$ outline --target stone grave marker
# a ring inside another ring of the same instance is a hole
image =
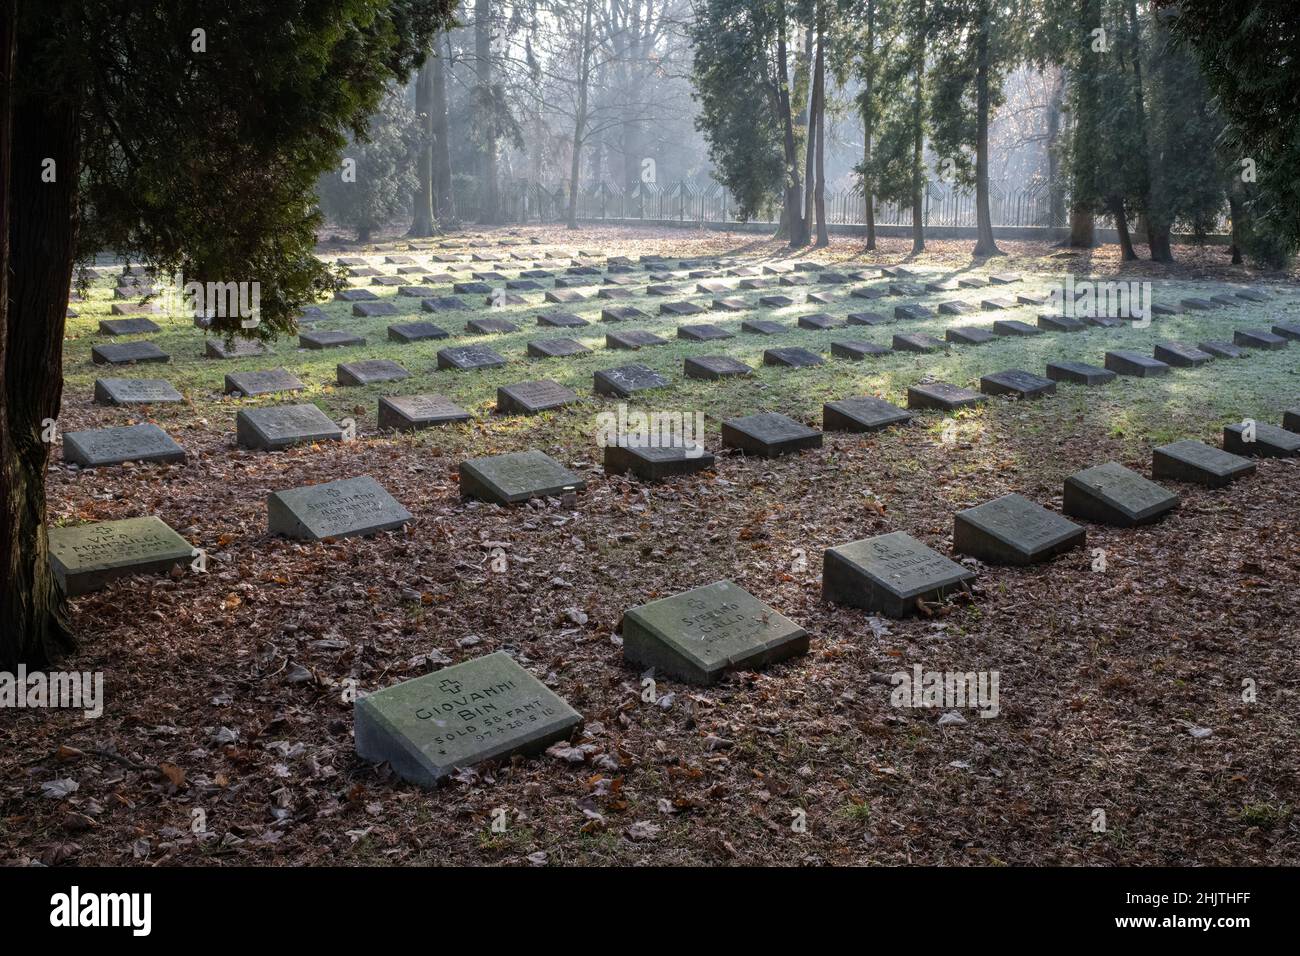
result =
[[[956,315],[969,314],[975,312],[975,308],[968,303],[954,300],[941,303],[937,306],[940,314],[951,315]]]
[[[684,361],[684,373],[687,378],[710,380],[716,380],[728,377],[741,377],[751,375],[753,371],[748,365],[726,356],[702,356],[700,357],[687,357]]]
[[[734,338],[733,334],[713,324],[700,324],[696,325],[681,326],[677,327],[677,338],[692,341],[710,341]]]
[[[661,304],[659,310],[660,315],[681,316],[697,314],[705,311],[704,308],[694,303],[686,301],[675,301],[673,302],[666,302]]]
[[[842,297],[837,294],[828,291],[810,292],[806,298],[806,303],[813,304],[829,305],[834,303]]]
[[[183,397],[169,381],[157,379],[114,378],[95,379],[94,388],[94,403],[111,405],[170,403],[183,401]]]
[[[854,287],[850,292],[850,297],[871,300],[877,299],[885,297],[889,294],[886,288],[879,286]]]
[[[321,307],[313,306],[308,306],[301,309],[299,313],[296,317],[296,323],[300,325],[309,325],[326,319],[327,315]]]
[[[737,297],[726,297],[722,298],[715,298],[712,303],[712,310],[719,311],[737,312],[749,310],[749,305],[745,300]]]
[[[917,601],[934,602],[965,588],[965,583],[974,577],[973,572],[929,548],[903,532],[894,532],[825,549],[823,563],[823,598],[830,602],[901,618],[917,612]]]
[[[1003,285],[1016,283],[1021,281],[1021,274],[1013,273],[999,273],[989,275],[988,279],[991,284],[996,285]]]
[[[738,285],[740,289],[748,291],[761,290],[771,287],[771,280],[759,278],[745,278],[740,281]]]
[[[99,321],[99,330],[101,334],[111,336],[143,334],[161,331],[161,327],[151,319],[145,318],[127,318],[125,319],[107,319]]]
[[[157,425],[146,423],[134,425],[66,432],[62,435],[63,461],[87,468],[102,467],[132,462],[144,462],[165,464],[186,462],[186,455],[183,449]]]
[[[779,278],[778,285],[784,287],[796,287],[809,285],[811,281],[808,276],[800,274],[791,274]]]
[[[344,289],[335,293],[335,301],[351,302],[376,301],[380,298],[376,294],[366,289]]]
[[[759,301],[761,306],[769,308],[782,308],[794,305],[796,301],[789,296],[777,294],[760,297]]]
[[[412,265],[416,261],[409,256],[403,255],[390,255],[385,257],[384,262],[391,265]]]
[[[957,281],[952,279],[941,279],[926,282],[924,287],[926,291],[933,292],[947,292],[956,291],[959,287]]]
[[[1295,341],[1300,341],[1300,323],[1283,323],[1272,326],[1272,333],[1283,338]]]
[[[267,370],[232,372],[225,375],[223,393],[228,394],[238,393],[246,396],[256,396],[284,392],[294,392],[303,390],[305,386],[298,378],[283,368]]]
[[[497,391],[497,412],[503,414],[514,414],[531,415],[564,406],[578,401],[578,396],[571,390],[551,380],[533,380],[500,387]]]
[[[1161,478],[1198,484],[1212,488],[1222,487],[1241,477],[1254,473],[1257,467],[1253,461],[1194,440],[1184,440],[1153,449],[1152,476],[1157,479]]]
[[[402,682],[356,699],[354,706],[355,747],[359,757],[372,762],[387,762],[403,780],[432,789],[460,768],[515,755],[534,753],[568,737],[581,720],[580,714],[502,651]]]
[[[877,357],[893,353],[892,349],[871,342],[852,340],[842,340],[831,343],[831,356],[858,361],[871,357]]]
[[[987,329],[975,326],[952,327],[946,330],[945,335],[946,341],[958,344],[973,345],[981,345],[992,341],[996,338],[993,333]]]
[[[1225,427],[1223,431],[1223,451],[1243,456],[1288,458],[1300,455],[1300,436],[1289,430],[1265,423],[1257,422],[1253,426],[1253,440],[1249,440],[1251,430],[1243,423],[1236,423]]]
[[[604,471],[610,475],[630,472],[643,481],[655,482],[668,478],[713,469],[716,458],[698,445],[686,447],[680,446],[634,445],[609,444],[604,447]]]
[[[1291,432],[1300,433],[1300,406],[1286,410],[1283,414],[1283,428]]]
[[[1154,522],[1179,506],[1179,496],[1114,461],[1077,472],[1065,479],[1063,497],[1063,512],[1069,516],[1117,527],[1133,527]]]
[[[547,291],[544,296],[545,301],[550,303],[565,304],[585,301],[587,296],[572,289],[557,288]]]
[[[278,450],[298,444],[330,440],[343,441],[343,430],[313,404],[275,406],[242,410],[237,413],[236,420],[237,442],[241,447],[264,450]]]
[[[1139,377],[1146,377],[1167,374],[1172,367],[1159,360],[1129,350],[1115,350],[1105,352],[1105,367],[1121,375]]]
[[[329,348],[358,346],[366,344],[366,339],[353,333],[339,330],[323,331],[300,332],[299,339],[299,347],[315,350],[321,350]]]
[[[682,294],[682,290],[678,287],[666,284],[653,284],[646,287],[646,294],[652,296],[660,297],[673,296]]]
[[[918,320],[933,317],[934,313],[930,308],[917,304],[896,305],[894,314],[896,319],[907,320]]]
[[[934,382],[910,386],[907,393],[909,409],[937,409],[950,412],[958,408],[983,404],[986,400],[985,396],[970,390],[946,383]]]
[[[648,314],[641,310],[630,306],[612,307],[602,309],[601,318],[602,322],[620,322],[648,318]]]
[[[744,332],[766,335],[780,334],[789,331],[787,327],[781,323],[770,320],[747,320],[742,322],[741,329]]]
[[[380,397],[378,404],[378,426],[382,429],[417,430],[443,424],[470,420],[471,414],[444,396],[423,394],[419,395]]]
[[[530,340],[527,344],[527,355],[536,358],[547,358],[564,357],[582,354],[591,353],[590,349],[574,339],[563,337],[552,337]]]
[[[1180,304],[1184,311],[1212,311],[1216,308],[1216,304],[1208,299],[1196,297],[1189,297],[1181,300]]]
[[[973,275],[962,277],[958,279],[958,285],[962,288],[984,288],[989,284],[987,280],[982,277]]]
[[[337,385],[342,386],[361,386],[404,379],[410,377],[410,372],[394,361],[383,359],[372,359],[338,364],[336,368]]]
[[[597,292],[597,298],[604,300],[622,300],[632,298],[633,294],[630,290],[619,287],[602,287]]]
[[[727,420],[722,423],[722,440],[724,446],[738,449],[748,454],[772,457],[804,450],[822,447],[823,436],[821,432],[800,423],[781,414],[768,412]]]
[[[1058,382],[1066,382],[1091,386],[1108,383],[1116,377],[1116,372],[1085,363],[1071,361],[1047,362],[1046,374],[1049,379]]]
[[[508,291],[515,292],[540,291],[543,290],[543,286],[536,280],[525,278],[520,278],[505,281],[505,287]]]
[[[909,282],[896,282],[889,284],[888,289],[889,294],[893,296],[898,296],[917,297],[925,295],[926,293],[923,287],[915,283]]]
[[[470,346],[450,347],[439,350],[437,354],[437,365],[440,370],[471,370],[504,366],[508,361],[493,349],[482,345],[468,345]]]
[[[606,332],[606,348],[620,350],[637,350],[643,347],[666,345],[668,341],[653,333],[641,330],[626,330],[628,331]]]
[[[993,323],[993,332],[998,336],[1026,337],[1039,335],[1043,334],[1043,330],[1019,320],[998,320]]]
[[[1009,298],[1005,297],[994,297],[981,300],[981,308],[985,311],[1000,311],[1015,308],[1017,304]]]
[[[160,314],[161,310],[158,305],[151,303],[139,303],[135,304],[113,304],[109,312],[115,316],[139,316]]]
[[[943,350],[945,346],[944,342],[926,333],[899,333],[892,336],[892,345],[895,350],[922,353],[928,353]]]
[[[1056,393],[1056,382],[1049,378],[1045,378],[1020,369],[1011,369],[987,375],[981,377],[981,392],[990,395],[1013,395],[1021,399],[1031,399]]]
[[[537,325],[561,328],[571,328],[588,326],[590,322],[570,312],[557,311],[538,315],[537,320]]]
[[[377,286],[386,287],[401,286],[405,280],[400,276],[390,275],[381,275],[373,278],[371,284]],[[365,314],[356,312],[356,308],[354,305],[354,315],[361,314]]]
[[[799,316],[797,320],[797,327],[813,330],[826,330],[840,327],[843,323],[826,313],[820,312],[807,315]]]
[[[1174,367],[1198,367],[1212,361],[1214,356],[1196,347],[1180,342],[1167,341],[1155,344],[1153,353],[1154,358]]]
[[[319,541],[326,539],[368,535],[400,528],[413,516],[371,477],[361,476],[275,492],[267,497],[268,533],[298,540]]]
[[[466,331],[475,334],[509,334],[519,330],[519,326],[509,320],[488,318],[472,319],[466,323]]]
[[[426,287],[422,286],[403,285],[398,288],[396,294],[399,297],[416,298],[421,298],[425,297],[428,291]]]
[[[1088,325],[1101,328],[1116,328],[1125,325],[1123,321],[1117,318],[1102,316],[1088,316],[1086,315],[1081,317],[1081,321]]]
[[[970,555],[990,564],[1026,565],[1043,561],[1084,544],[1086,535],[1084,528],[1014,492],[958,513],[954,517],[953,551]]]
[[[1238,330],[1233,333],[1233,343],[1244,347],[1267,350],[1278,350],[1286,347],[1288,343],[1286,338],[1263,330]]]
[[[267,346],[262,342],[257,340],[240,338],[235,338],[228,341],[224,339],[205,339],[205,357],[220,359],[229,359],[260,356],[267,353]]]
[[[1240,307],[1241,301],[1231,295],[1217,294],[1211,297],[1211,301],[1223,307],[1230,308]]]
[[[697,292],[711,295],[718,294],[728,291],[731,287],[731,283],[720,279],[711,279],[698,282],[696,287]]]
[[[535,497],[558,496],[567,491],[577,491],[585,488],[585,481],[543,452],[532,450],[478,458],[462,462],[458,470],[461,496],[504,505],[523,502]]]
[[[92,363],[97,364],[113,364],[111,365],[160,362],[170,362],[170,356],[153,343],[137,341],[136,342],[95,345],[92,348]]]
[[[191,545],[157,516],[147,516],[127,519],[48,528],[50,568],[67,597],[76,597],[100,589],[113,580],[136,574],[167,574],[177,565],[189,565],[196,555]]]
[[[757,668],[807,652],[809,639],[805,631],[734,583],[724,580],[626,610],[622,622],[624,659],[638,669],[652,668],[668,677],[703,685],[715,684],[726,671]]]
[[[824,430],[858,432],[870,432],[910,422],[912,418],[910,413],[882,399],[870,396],[862,396],[829,402],[823,405],[823,426]]]
[[[1245,357],[1245,353],[1242,348],[1231,343],[1220,341],[1206,341],[1198,343],[1197,348],[1217,358],[1241,359]]]
[[[1016,300],[1019,304],[1028,305],[1040,306],[1046,303],[1050,297],[1044,293],[1029,293],[1023,292],[1017,294]]]
[[[884,324],[889,321],[886,317],[878,313],[868,312],[854,312],[847,315],[846,319],[847,325],[862,325],[871,326]]]
[[[1073,332],[1082,331],[1085,327],[1084,323],[1074,318],[1062,315],[1048,314],[1040,314],[1037,319],[1038,327],[1044,330],[1062,332]]]
[[[426,312],[437,313],[451,311],[462,311],[471,308],[460,299],[452,296],[424,298],[421,302],[421,309]]]
[[[409,344],[414,342],[447,338],[448,332],[435,324],[424,321],[392,324],[387,327],[387,334],[390,341]]]
[[[472,281],[470,282],[458,282],[453,284],[453,293],[459,295],[476,294],[490,294],[493,290],[489,283],[481,281]]]
[[[626,398],[637,392],[663,387],[670,384],[668,380],[645,365],[639,364],[630,364],[613,368],[596,371],[594,375],[594,390],[597,394],[614,397]]]
[[[770,263],[763,266],[763,274],[777,276],[791,274],[794,270],[793,265],[788,263]]]
[[[816,366],[824,363],[824,359],[819,355],[807,349],[799,347],[766,349],[763,354],[764,365],[796,368]]]
[[[1243,300],[1255,303],[1261,303],[1269,301],[1269,296],[1257,290],[1242,290],[1235,293],[1236,297]]]

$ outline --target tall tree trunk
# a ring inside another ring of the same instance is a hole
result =
[[[1172,262],[1173,258],[1169,238],[1170,225],[1160,202],[1161,192],[1159,181],[1160,165],[1153,156],[1147,129],[1142,59],[1141,28],[1135,0],[1129,0],[1127,7],[1133,60],[1135,103],[1146,175],[1142,190],[1143,207],[1146,211],[1148,244],[1152,261]]]
[[[924,252],[923,165],[923,115],[922,86],[924,69],[926,37],[924,0],[918,0],[918,21],[915,28],[917,32],[914,38],[916,53],[914,66],[913,111],[912,212],[913,254]]]
[[[578,185],[581,166],[581,154],[587,117],[590,69],[591,43],[591,25],[593,0],[586,0],[584,7],[584,18],[580,41],[581,48],[574,130],[572,144],[567,222],[568,229],[577,229],[577,205]]]
[[[1111,196],[1108,202],[1113,219],[1114,218],[1122,254],[1122,261],[1134,261],[1138,258],[1133,248],[1130,232],[1128,228],[1125,206],[1121,196]]]
[[[1228,196],[1230,215],[1231,243],[1230,250],[1232,263],[1238,265],[1242,264],[1243,260],[1241,248],[1241,218],[1243,214],[1242,202],[1231,190]]]
[[[826,247],[829,243],[829,239],[825,208],[825,159],[824,154],[825,132],[825,35],[824,13],[819,6],[819,24],[814,85],[814,110],[813,121],[810,127],[816,133],[816,162],[815,166],[816,184],[814,196],[817,227],[816,247]]]
[[[989,49],[990,11],[987,1],[982,4],[977,46],[976,98],[977,102],[976,187],[977,243],[973,253],[975,257],[988,257],[1002,254],[995,242],[991,220],[989,188],[989,124],[990,102],[989,80],[990,60]]]
[[[16,0],[0,0],[0,219],[4,238],[0,240],[0,319],[4,319],[0,337],[0,667],[10,671],[20,662],[33,667],[43,666],[74,645],[60,593],[50,568],[47,535],[45,481],[51,445],[42,439],[45,421],[58,419],[62,387],[62,344],[78,224],[77,187],[80,171],[79,103],[55,93],[35,93],[16,103],[11,100],[16,72],[41,69],[17,48]],[[54,160],[55,182],[41,182],[42,162]]]
[[[867,18],[866,55],[869,59],[862,92],[864,139],[863,159],[865,168],[871,163],[874,129],[874,83],[876,70],[875,57],[875,24],[876,0],[867,0],[866,14]],[[866,229],[866,250],[873,251],[876,247],[876,240],[874,216],[874,193],[871,183],[864,178],[864,218]]]
[[[421,146],[416,161],[416,172],[418,184],[413,195],[413,220],[407,235],[413,237],[427,237],[435,234],[433,173],[432,84],[433,63],[437,58],[431,52],[418,73],[415,86],[415,113],[420,135]]]
[[[441,227],[456,218],[452,181],[446,84],[446,68],[444,58],[439,51],[432,59],[431,70],[431,92],[432,170],[434,213],[437,222]],[[441,39],[446,43],[448,38],[444,33]]]
[[[786,17],[784,0],[779,0],[778,7],[779,28],[778,32],[777,75],[776,79],[778,90],[777,103],[783,125],[786,172],[785,195],[782,226],[777,235],[789,239],[791,246],[802,246],[807,244],[807,234],[802,234],[803,219],[801,212],[801,188],[790,98],[786,36]]]
[[[1077,105],[1073,131],[1072,186],[1069,247],[1092,247],[1095,243],[1094,208],[1097,172],[1094,149],[1100,135],[1098,91],[1098,55],[1089,51],[1080,59],[1080,67],[1074,79],[1078,92],[1073,98]],[[1090,43],[1093,30],[1102,26],[1101,0],[1079,0],[1079,27],[1076,42]]]
[[[1049,209],[1050,225],[1054,227],[1065,223],[1066,219],[1064,182],[1061,175],[1059,149],[1066,82],[1066,72],[1064,68],[1059,68],[1048,107],[1047,147],[1048,171]]]
[[[800,245],[806,245],[811,239],[812,224],[814,213],[813,200],[816,177],[814,165],[815,160],[817,131],[816,122],[816,84],[814,79],[807,86],[807,108],[805,112],[804,123],[806,134],[804,165],[804,182],[802,204],[803,213]],[[809,47],[811,47],[813,31],[810,27],[807,33]],[[811,72],[815,78],[815,65]]]
[[[497,130],[496,101],[493,85],[491,55],[491,0],[474,0],[475,12],[475,75],[480,116],[484,121],[484,141],[480,146],[480,186],[481,196],[479,222],[485,224],[493,224],[499,221],[499,186],[497,180]]]

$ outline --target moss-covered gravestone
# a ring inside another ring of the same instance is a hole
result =
[[[903,532],[895,532],[837,546],[824,551],[823,578],[823,595],[827,601],[883,613],[892,617],[904,617],[917,611],[917,600],[933,601],[964,588],[966,581],[974,577],[973,572],[929,548]]]
[[[536,497],[553,496],[585,488],[585,481],[543,452],[530,451],[483,457],[462,462],[459,468],[459,482],[462,496],[500,504],[520,503]]]
[[[126,462],[183,463],[186,459],[186,453],[169,435],[156,425],[149,423],[141,423],[136,425],[68,432],[63,435],[63,458],[67,462],[84,467],[98,467],[121,464]]]
[[[434,787],[458,768],[472,766],[484,761],[535,752],[567,737],[582,718],[573,708],[505,653],[497,652],[385,688],[357,699],[353,708],[356,753],[365,760],[388,763],[401,778],[421,786]]]
[[[311,541],[377,533],[398,528],[411,519],[410,513],[370,476],[362,476],[276,492],[267,498],[268,532],[291,538]]]
[[[1146,524],[1157,520],[1178,507],[1178,495],[1115,462],[1108,462],[1076,473],[1065,479],[1062,511],[1070,516],[1118,527],[1131,527]]]
[[[135,574],[166,573],[179,564],[189,564],[195,554],[192,546],[157,516],[149,516],[129,519],[50,528],[48,534],[51,567],[56,579],[69,597],[75,597],[98,589],[115,579]]]
[[[1084,544],[1086,533],[1084,528],[1018,494],[1008,494],[955,514],[953,546],[954,551],[972,556],[991,564],[1026,565],[1047,560],[1054,556]]]
[[[728,670],[760,667],[808,651],[809,638],[807,632],[735,584],[724,580],[628,610],[624,615],[622,626],[625,660],[640,668],[652,667],[664,675],[699,684],[713,684]]]

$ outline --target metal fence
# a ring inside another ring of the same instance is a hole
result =
[[[719,183],[681,180],[671,184],[642,183],[629,190],[608,181],[580,184],[577,200],[577,219],[584,221],[672,221],[684,223],[733,223],[739,221],[735,201]],[[1068,196],[1054,197],[1047,181],[1039,180],[1018,186],[996,181],[990,183],[990,212],[994,228],[1059,228],[1067,226]],[[549,186],[535,181],[517,180],[501,184],[500,219],[506,222],[563,222],[568,218],[568,182]],[[977,219],[974,190],[931,180],[924,185],[923,222],[926,227],[976,227]],[[829,224],[865,225],[865,201],[861,184],[827,193],[824,200]],[[911,203],[875,203],[874,222],[881,226],[912,226]],[[468,222],[478,217],[478,196],[470,183],[457,191],[458,213]],[[750,222],[776,224],[781,206],[775,204],[749,217]],[[1113,225],[1109,217],[1099,216],[1096,224],[1103,229]],[[1221,218],[1214,231],[1226,232],[1228,220]]]

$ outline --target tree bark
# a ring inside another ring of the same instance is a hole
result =
[[[780,0],[778,7],[779,20],[777,61],[778,107],[783,125],[786,172],[785,197],[782,228],[777,235],[788,238],[791,246],[802,246],[807,244],[807,236],[803,232],[803,220],[801,206],[801,189],[791,107],[788,71],[788,58],[786,38],[786,16],[784,0]]]
[[[45,480],[51,445],[42,439],[46,421],[58,419],[62,387],[62,344],[78,229],[77,185],[80,173],[80,104],[61,90],[34,92],[16,103],[11,100],[15,76],[36,68],[17,47],[16,0],[0,0],[0,58],[5,72],[0,87],[0,218],[5,227],[0,259],[3,263],[3,330],[0,334],[0,537],[0,667],[10,671],[19,663],[41,668],[74,646],[61,594],[51,573],[45,522],[46,509]],[[42,162],[53,159],[56,181],[41,182]]]
[[[587,116],[587,112],[591,46],[591,24],[593,0],[586,0],[584,7],[584,17],[582,30],[580,36],[580,62],[571,159],[567,224],[569,229],[577,229],[577,200],[581,153]]]
[[[485,123],[483,133],[485,140],[480,146],[480,188],[481,192],[479,220],[483,224],[495,224],[499,219],[499,188],[497,180],[497,123],[495,94],[493,87],[491,55],[491,0],[474,0],[475,10],[474,36],[475,40],[475,72],[479,110]]]
[[[917,32],[914,40],[917,49],[914,66],[913,115],[912,209],[913,254],[924,252],[923,159],[922,87],[925,58],[925,49],[924,0],[919,0],[918,21],[915,28]]]
[[[1230,190],[1228,199],[1230,214],[1231,243],[1230,250],[1232,263],[1236,265],[1242,264],[1243,260],[1241,248],[1241,218],[1243,214],[1241,201]]]
[[[434,215],[439,226],[444,226],[457,218],[452,185],[446,83],[446,69],[444,57],[437,52],[435,44],[435,54],[432,59],[431,70],[431,120],[432,142],[431,156],[434,210]],[[446,41],[446,34],[441,38]]]
[[[977,104],[976,185],[977,240],[973,255],[980,258],[1001,255],[995,241],[991,220],[989,185],[989,124],[990,102],[989,79],[990,62],[989,49],[990,11],[987,1],[982,6],[977,45],[976,99]]]
[[[864,76],[863,101],[864,148],[863,153],[864,167],[870,165],[874,130],[873,115],[874,109],[873,105],[875,70],[875,24],[876,0],[867,0],[867,20],[866,53],[868,60],[868,67]],[[864,218],[866,229],[866,250],[871,251],[876,250],[876,240],[874,216],[874,195],[870,182],[864,178]]]
[[[814,85],[814,117],[810,128],[816,131],[816,160],[815,164],[816,184],[814,196],[817,230],[816,247],[821,248],[829,245],[829,239],[825,208],[825,161],[824,154],[825,132],[825,33],[824,14],[819,5],[819,24]]]
[[[1134,261],[1138,259],[1132,244],[1130,232],[1128,228],[1126,213],[1123,199],[1118,196],[1112,196],[1109,201],[1110,209],[1115,222],[1122,253],[1122,261]]]
[[[1060,169],[1059,144],[1066,83],[1066,72],[1064,68],[1059,68],[1048,109],[1047,147],[1049,206],[1050,226],[1055,227],[1062,225],[1066,222],[1065,191]]]
[[[1099,136],[1097,62],[1097,54],[1087,53],[1082,59],[1074,80],[1077,93],[1073,98],[1077,105],[1073,131],[1072,188],[1069,247],[1092,247],[1095,243],[1095,233],[1093,204],[1097,172],[1092,150]],[[1092,30],[1102,26],[1101,0],[1080,0],[1079,13],[1079,42],[1085,42]],[[1090,162],[1092,166],[1083,165]]]
[[[415,112],[422,145],[417,156],[416,169],[418,184],[413,195],[413,217],[408,237],[425,237],[435,235],[433,171],[432,74],[435,57],[431,52],[418,73],[415,85]]]

